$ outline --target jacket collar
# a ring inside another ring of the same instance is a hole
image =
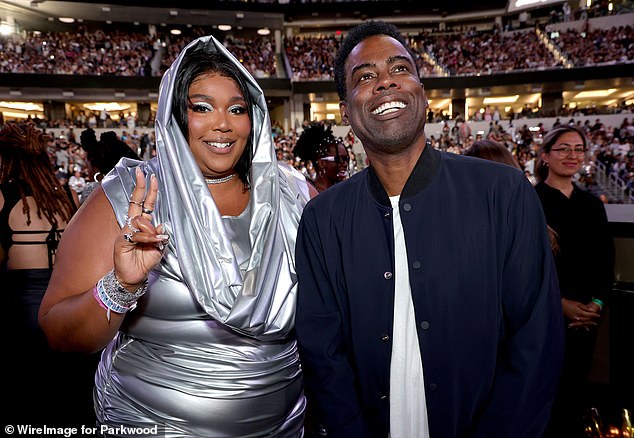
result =
[[[432,147],[431,142],[427,141],[425,146],[401,193],[401,199],[415,196],[429,185],[438,171],[441,157],[440,152],[436,150]],[[370,192],[377,202],[385,206],[391,207],[389,197],[371,164],[368,170],[368,184]]]

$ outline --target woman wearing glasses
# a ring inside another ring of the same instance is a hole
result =
[[[606,296],[612,285],[613,275],[614,250],[603,202],[593,195],[577,186],[573,181],[585,161],[587,148],[587,140],[583,131],[573,126],[555,128],[544,136],[536,172],[539,181],[536,189],[542,203],[548,225],[554,230],[557,236],[558,249],[555,254],[564,316],[566,323],[566,352],[558,396],[555,402],[551,424],[552,436],[583,436],[582,417],[588,405],[588,386],[587,375],[591,367],[598,325]]]

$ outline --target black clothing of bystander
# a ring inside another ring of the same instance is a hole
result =
[[[582,303],[590,303],[594,298],[605,302],[613,281],[614,245],[609,233],[607,217],[603,203],[596,197],[573,184],[573,190],[569,198],[560,191],[541,181],[535,187],[543,206],[548,225],[557,233],[558,247],[555,256],[562,298]],[[555,401],[551,423],[547,436],[567,436],[575,438],[584,436],[583,416],[590,407],[588,374],[591,368],[597,336],[597,327],[570,327],[571,320],[567,320],[565,337],[566,345],[563,370],[558,395]]]
[[[611,289],[613,278],[614,249],[608,226],[607,217],[603,203],[595,196],[575,186],[569,199],[559,190],[541,182],[535,187],[542,203],[547,222],[557,233],[560,250],[555,257],[559,277],[561,297],[581,302],[588,302],[595,298],[605,301],[607,292]]]

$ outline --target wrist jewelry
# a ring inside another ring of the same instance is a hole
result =
[[[110,322],[110,311],[122,314],[132,310],[136,307],[138,299],[146,293],[148,285],[147,279],[133,292],[127,290],[119,281],[116,277],[113,269],[98,281],[96,288],[96,297],[107,309],[107,318]]]
[[[604,302],[601,300],[597,298],[594,298],[590,301],[598,305],[600,309],[600,311],[602,310],[604,306]]]

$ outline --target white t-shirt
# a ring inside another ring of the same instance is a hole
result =
[[[393,343],[390,368],[390,438],[429,438],[428,419],[427,414],[422,361],[418,341],[414,310],[409,279],[408,262],[404,234],[398,205],[400,196],[390,197],[393,209],[393,220],[395,251],[395,289],[394,320],[392,341]]]

